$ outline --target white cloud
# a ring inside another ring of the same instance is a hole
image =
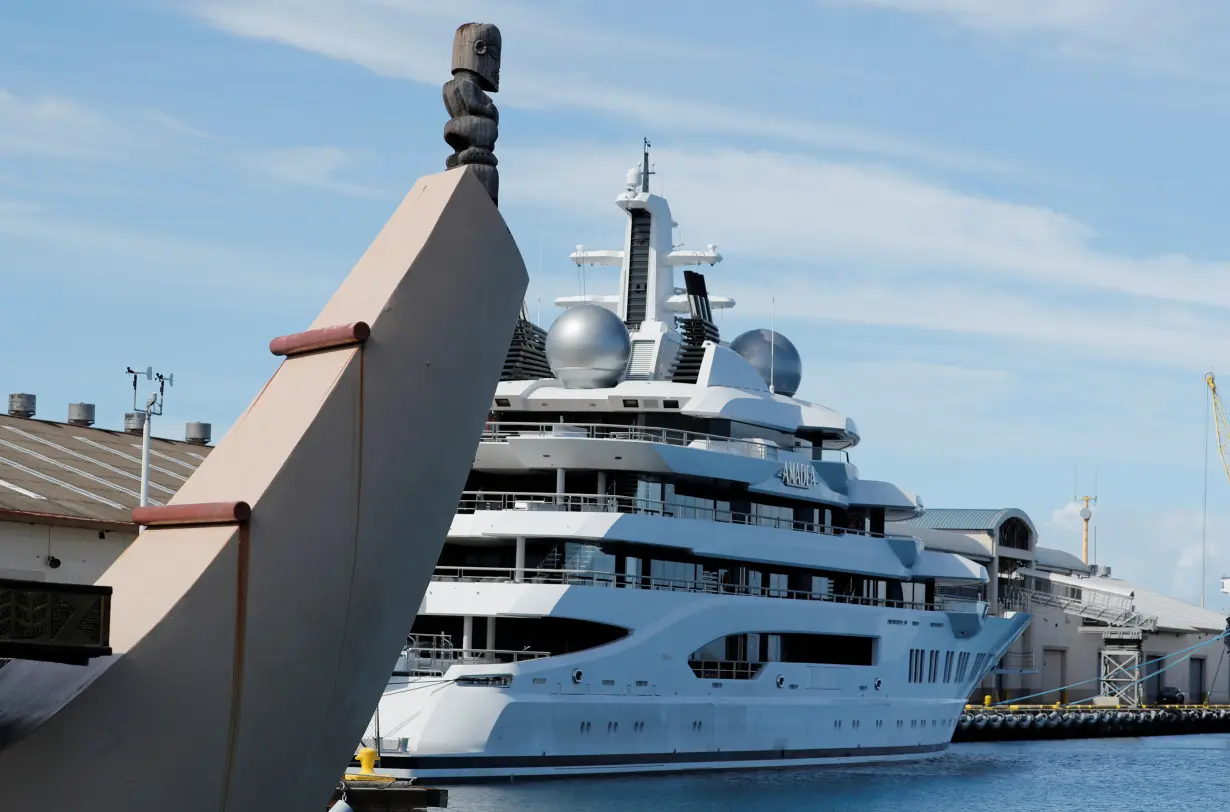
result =
[[[160,152],[187,137],[196,140],[213,140],[212,136],[181,120],[157,111],[105,113],[79,101],[55,95],[17,95],[0,87],[0,157],[108,161],[139,157],[147,162]]]
[[[883,168],[825,162],[799,155],[672,147],[656,150],[656,184],[665,184],[684,241],[699,245],[716,240],[727,260],[708,274],[713,292],[736,297],[738,314],[769,315],[771,293],[777,290],[777,316],[892,326],[1074,347],[1098,356],[1203,367],[1210,349],[1224,334],[1224,319],[1210,310],[1230,307],[1230,263],[1199,261],[1182,255],[1136,257],[1096,249],[1091,227],[1062,214],[1040,207],[973,195]],[[508,150],[503,161],[503,201],[610,218],[612,239],[619,239],[620,222],[611,200],[633,155],[593,145],[573,144],[553,148]],[[546,176],[569,177],[568,184],[542,184],[534,179]],[[594,192],[610,188],[611,198]]]
[[[1219,0],[998,0],[829,0],[830,4],[863,6],[928,16],[947,21],[980,34],[1031,39],[1045,44],[1049,50],[1068,57],[1115,63],[1152,71],[1190,73],[1207,66],[1209,59],[1222,61],[1218,52],[1227,32],[1230,15]]]
[[[346,151],[336,147],[324,146],[320,147],[304,147],[269,150],[245,155],[240,160],[246,167],[258,174],[281,182],[329,191],[352,196],[375,198],[396,198],[396,193],[340,179],[339,174],[363,161],[366,156]]]
[[[18,96],[0,88],[0,156],[97,159],[113,157],[127,151],[129,138],[126,129],[106,116],[72,100],[51,96],[37,98]]]
[[[1019,171],[1008,163],[960,150],[942,148],[891,135],[821,121],[800,119],[796,110],[785,116],[688,97],[682,89],[718,87],[721,65],[708,50],[681,42],[648,39],[639,33],[609,33],[576,19],[574,7],[559,4],[550,11],[503,2],[498,5],[467,0],[452,5],[374,0],[178,0],[183,12],[236,36],[275,42],[335,59],[356,63],[381,75],[437,86],[448,78],[452,32],[462,19],[498,19],[505,41],[505,68],[497,104],[514,108],[594,112],[654,127],[654,131],[767,139],[824,149],[879,155],[953,170],[1013,175]],[[650,81],[664,90],[656,94],[645,87]],[[611,77],[624,77],[622,86]]]
[[[1111,568],[1114,576],[1198,605],[1201,594],[1202,572],[1207,606],[1215,610],[1227,601],[1219,592],[1218,584],[1225,565],[1230,562],[1230,549],[1223,540],[1230,537],[1230,515],[1210,509],[1206,517],[1199,509],[1181,508],[1140,507],[1108,500],[1108,504],[1094,507],[1090,539],[1090,560]],[[1038,522],[1041,545],[1080,555],[1082,524],[1079,515],[1082,503],[1075,500],[1055,509],[1047,521]]]
[[[23,273],[27,252],[34,249],[48,264],[25,269],[44,278],[72,278],[105,284],[114,291],[126,290],[135,297],[141,290],[161,299],[174,289],[176,296],[189,296],[192,302],[217,306],[219,310],[279,307],[302,301],[324,301],[335,281],[323,270],[312,270],[323,262],[267,248],[228,245],[192,238],[107,225],[67,216],[46,205],[0,199],[0,235],[6,242],[5,278]]]

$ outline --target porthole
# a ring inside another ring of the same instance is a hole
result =
[[[572,673],[572,679],[574,683],[581,683],[583,679],[583,669],[575,669]]]
[[[776,685],[780,690],[784,686],[785,682],[783,674],[776,677]]]

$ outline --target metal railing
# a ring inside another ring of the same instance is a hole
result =
[[[687,518],[790,530],[837,536],[849,535],[876,538],[913,538],[905,535],[877,533],[781,517],[774,517],[733,511],[689,506],[631,496],[566,493],[562,494],[467,491],[462,493],[458,506],[458,513],[465,514],[480,511],[520,510],[525,511],[618,513],[678,518]]]
[[[930,603],[904,601],[792,589],[722,583],[714,580],[680,580],[647,575],[630,575],[602,571],[558,570],[525,568],[520,573],[514,568],[468,567],[441,566],[434,569],[432,581],[455,582],[525,583],[658,590],[816,601],[886,608],[985,614],[987,610],[987,602],[942,597]]]
[[[761,662],[727,661],[689,660],[689,666],[698,678],[720,680],[749,680],[754,678],[763,670],[765,663]]]
[[[522,662],[549,657],[551,652],[539,651],[460,648],[452,647],[449,635],[411,635],[409,644],[403,648],[392,675],[396,677],[441,676],[453,665],[484,665]]]
[[[696,448],[778,461],[783,450],[779,445],[762,440],[738,438],[667,428],[602,424],[507,422],[488,422],[482,434],[482,442],[505,442],[512,437],[536,437],[602,439],[637,441]],[[811,451],[810,446],[801,446],[802,450]]]
[[[1115,627],[1131,629],[1156,630],[1157,617],[1143,615],[1135,609],[1129,596],[1103,592],[1081,587],[1081,599],[1058,593],[1021,586],[1007,588],[1003,601],[1005,605],[1027,611],[1033,603],[1061,609],[1066,613]]]

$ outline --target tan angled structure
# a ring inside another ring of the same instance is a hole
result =
[[[528,282],[522,258],[490,195],[469,167],[421,178],[307,332],[273,341],[271,349],[287,358],[226,436],[166,506],[138,509],[133,518],[148,527],[97,583],[111,589],[109,654],[86,666],[16,661],[0,669],[0,777],[5,809],[92,812],[147,810],[251,812],[321,809],[362,734],[418,609],[464,484]]]

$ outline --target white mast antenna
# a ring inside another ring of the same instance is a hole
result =
[[[775,367],[775,346],[776,342],[775,323],[775,295],[771,295],[771,352],[770,375],[769,388],[771,393],[775,394],[775,379],[774,375]]]

